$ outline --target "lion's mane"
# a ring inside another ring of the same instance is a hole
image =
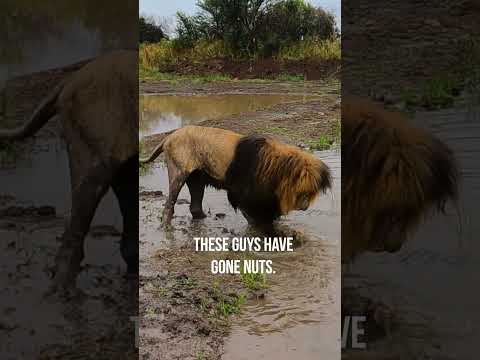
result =
[[[226,173],[225,182],[229,201],[235,209],[240,208],[257,221],[267,223],[272,221],[294,209],[298,194],[307,194],[310,204],[320,192],[324,192],[331,187],[331,177],[329,169],[326,165],[314,156],[295,147],[283,144],[268,137],[257,135],[250,135],[242,138],[236,147],[234,156]]]
[[[396,251],[405,242],[409,235],[417,226],[430,208],[443,211],[447,199],[457,199],[457,169],[452,152],[445,144],[422,129],[415,127],[400,113],[387,111],[377,104],[366,100],[352,98],[343,100],[342,107],[342,261],[349,261],[358,253],[378,247],[380,251],[384,241],[390,237],[391,243],[383,250]]]

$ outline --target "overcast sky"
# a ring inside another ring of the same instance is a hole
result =
[[[140,0],[139,4],[140,6],[140,13],[143,14],[153,15],[163,17],[167,17],[174,16],[177,11],[183,11],[190,15],[194,13],[198,10],[195,5],[198,0]],[[327,10],[331,11],[336,15],[338,25],[340,28],[341,8],[341,0],[305,0],[316,6],[320,6]]]

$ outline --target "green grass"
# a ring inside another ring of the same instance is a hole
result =
[[[450,107],[453,105],[455,97],[459,95],[459,81],[451,77],[437,77],[439,78],[434,78],[427,82],[425,85],[423,93],[421,97],[421,102],[423,106],[429,109],[440,109]]]
[[[204,83],[222,81],[231,81],[232,77],[227,74],[220,74],[198,75],[180,75],[178,74],[161,72],[157,70],[146,68],[141,67],[139,71],[139,79],[146,81],[168,81],[173,83],[177,83],[183,81],[190,81],[194,83]]]
[[[462,82],[458,77],[449,75],[435,77],[427,81],[419,91],[414,91],[410,89],[404,91],[400,96],[401,100],[408,109],[418,107],[422,107],[431,110],[443,109],[451,107],[454,103],[455,99],[460,93],[462,86],[463,88]]]
[[[305,76],[302,74],[293,75],[289,74],[279,74],[275,79],[275,80],[289,82],[301,82],[305,81]]]
[[[266,274],[260,273],[244,273],[242,270],[241,278],[243,283],[249,290],[253,290],[254,291],[262,289],[266,287]]]
[[[228,318],[233,315],[239,313],[241,307],[246,301],[245,295],[241,294],[239,295],[226,297],[225,295],[220,299],[217,305],[217,314],[221,317]]]
[[[218,279],[213,283],[210,296],[200,299],[199,307],[202,312],[208,314],[212,319],[224,321],[229,319],[232,315],[237,314],[241,311],[241,306],[246,302],[246,298],[245,294],[230,293],[226,294],[222,289]]]
[[[334,143],[334,140],[327,136],[322,134],[317,140],[313,140],[308,142],[309,147],[313,150],[319,150],[321,151],[330,149]]]

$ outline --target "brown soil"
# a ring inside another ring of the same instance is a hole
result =
[[[340,86],[338,80],[333,79],[322,81],[294,81],[263,80],[259,79],[246,81],[231,80],[233,81],[222,81],[202,82],[186,80],[173,81],[165,80],[140,80],[140,94],[147,94],[178,95],[199,95],[242,94],[280,94],[303,95],[307,96],[327,94],[336,94],[338,97],[340,93]]]
[[[203,75],[226,74],[238,79],[248,79],[261,78],[265,79],[272,78],[285,74],[292,75],[304,75],[306,80],[314,80],[323,79],[339,73],[341,61],[337,60],[322,61],[314,60],[290,61],[278,61],[272,58],[253,60],[235,60],[220,58],[216,59],[202,60],[201,62],[181,61],[163,70],[163,72],[173,73],[181,75]]]
[[[219,311],[219,303],[224,302],[234,304],[241,295],[250,296],[237,277],[231,276],[213,276],[198,255],[189,248],[182,249],[158,251],[154,261],[143,261],[140,283],[140,353],[140,359],[203,359],[216,360],[221,358],[223,339],[228,333],[231,319]]]

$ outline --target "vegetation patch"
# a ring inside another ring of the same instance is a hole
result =
[[[330,149],[334,143],[333,139],[330,138],[326,135],[322,135],[317,139],[319,140],[313,140],[308,142],[309,147],[313,150],[317,150],[321,151]]]
[[[319,63],[335,61],[339,65],[341,57],[341,42],[334,15],[320,7],[316,7],[303,0],[257,0],[224,1],[220,0],[199,0],[197,4],[199,11],[191,16],[181,12],[177,13],[175,35],[168,37],[162,27],[152,19],[140,17],[140,45],[139,52],[140,78],[147,80],[175,80],[166,75],[173,73],[202,75],[213,74],[222,77],[228,74],[232,77],[253,78],[244,74],[253,73],[258,77],[279,78],[285,81],[300,81],[305,79],[304,71],[306,66],[315,70],[320,67]],[[297,62],[298,66],[292,66],[291,62]]]

